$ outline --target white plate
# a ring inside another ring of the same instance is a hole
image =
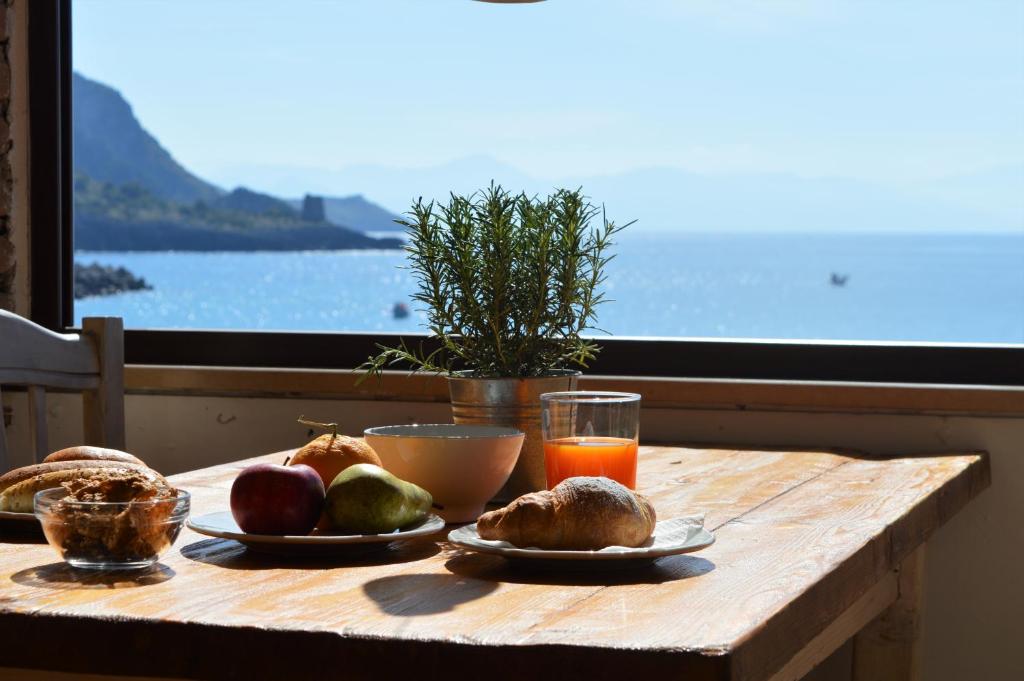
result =
[[[475,523],[453,530],[448,536],[449,542],[466,549],[503,556],[507,558],[537,561],[616,561],[632,563],[652,561],[657,558],[697,551],[714,544],[715,536],[703,527],[703,516],[693,516],[656,522],[655,532],[644,545],[635,548],[614,546],[592,551],[568,550],[548,550],[536,548],[521,548],[504,541],[485,540],[479,537]]]
[[[443,528],[446,522],[433,513],[417,524],[385,534],[343,535],[321,533],[299,536],[288,535],[284,536],[251,534],[243,532],[235,522],[230,512],[217,512],[189,518],[185,526],[203,535],[238,541],[253,550],[277,554],[316,555],[351,553],[386,547],[389,543],[432,534]]]

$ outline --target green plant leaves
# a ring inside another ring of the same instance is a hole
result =
[[[596,328],[596,307],[605,300],[600,290],[614,237],[622,228],[607,220],[603,210],[591,205],[581,190],[560,189],[544,199],[511,193],[492,183],[490,187],[467,197],[451,194],[447,203],[416,201],[403,221],[409,240],[405,251],[418,285],[412,299],[423,305],[431,338],[440,344],[433,350],[410,348],[403,341],[398,348],[379,347],[380,352],[361,366],[368,376],[399,365],[443,374],[466,368],[479,377],[534,377],[573,365],[584,367],[599,353],[599,346],[581,336],[586,330]],[[591,225],[600,214],[599,225]]]

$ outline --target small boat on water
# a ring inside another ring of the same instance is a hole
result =
[[[407,318],[410,314],[409,306],[404,303],[400,302],[396,302],[392,308],[392,312],[393,318],[398,319],[402,319]]]
[[[832,286],[840,287],[845,286],[848,280],[850,275],[846,274],[840,274],[835,272],[831,272],[830,282]]]

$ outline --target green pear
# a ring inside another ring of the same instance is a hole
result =
[[[364,463],[350,466],[336,476],[329,486],[326,497],[326,513],[335,531],[353,534],[376,534],[389,533],[425,518],[433,503],[431,494],[417,485],[400,479],[377,465]]]

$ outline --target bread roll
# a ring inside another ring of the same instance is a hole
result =
[[[42,475],[53,471],[72,470],[96,467],[139,466],[139,464],[126,464],[122,462],[110,461],[61,461],[57,462],[49,462],[31,465],[12,470],[0,476],[0,494],[11,486],[38,475]]]
[[[67,448],[51,453],[44,459],[44,463],[64,461],[105,460],[144,465],[144,462],[129,453],[118,450],[91,446],[76,446]]]
[[[29,466],[14,470],[0,477],[0,511],[22,512],[29,513],[33,512],[33,498],[35,493],[42,490],[60,487],[62,483],[97,474],[102,471],[115,469],[136,471],[157,483],[167,486],[167,481],[158,473],[144,465],[102,460],[86,461],[64,461],[45,463]]]
[[[543,549],[594,550],[610,546],[638,547],[653,534],[656,518],[654,508],[645,497],[634,492],[619,483],[604,477],[575,477],[567,479],[551,490],[527,494],[516,499],[507,506],[480,516],[476,525],[482,539],[506,541],[518,547],[534,547]]]

